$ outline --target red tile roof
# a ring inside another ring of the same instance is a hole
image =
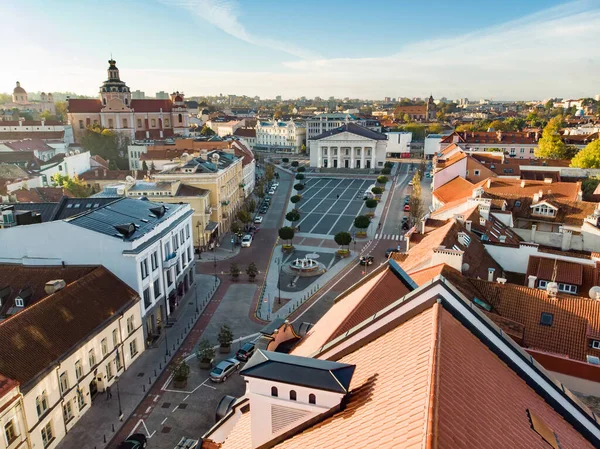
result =
[[[162,112],[171,112],[173,105],[172,101],[169,99],[132,99],[131,102],[131,107],[136,113],[143,112],[159,112],[162,108]]]
[[[135,171],[123,170],[109,170],[102,168],[94,168],[90,170],[79,175],[79,178],[86,181],[101,180],[117,180],[122,181],[126,180],[126,176],[131,176],[135,177]]]
[[[23,131],[19,132],[15,131],[0,131],[0,141],[21,140],[23,139],[34,138],[45,140],[62,140],[64,137],[64,131]]]
[[[168,160],[170,160],[181,157],[182,154],[186,153],[190,153],[190,150],[183,149],[179,149],[175,147],[167,147],[155,149],[157,147],[149,147],[147,152],[140,155],[140,161]]]
[[[0,401],[1,399],[3,403],[4,401],[4,396],[10,392],[10,391],[19,386],[18,382],[12,379],[6,377],[0,374]]]
[[[253,128],[238,128],[234,133],[235,136],[247,138],[256,138],[256,130]]]
[[[98,99],[67,99],[68,107],[68,113],[100,113],[102,106],[102,102]]]
[[[117,318],[121,311],[134,305],[139,299],[138,294],[104,267],[97,267],[57,292],[48,296],[10,318],[0,322],[0,339],[3,343],[0,347],[0,373],[20,382],[25,391],[28,383],[33,380],[40,374],[50,368],[81,342],[89,339],[90,335]],[[4,270],[12,269],[3,267],[2,280],[10,285],[11,279]],[[35,273],[36,267],[20,267],[16,269]],[[60,278],[53,275],[50,279],[44,276],[43,281]]]
[[[398,105],[395,109],[393,114],[396,116],[405,114],[414,115],[421,115],[426,116],[427,112],[427,105],[405,106]]]
[[[42,139],[35,138],[31,139],[26,139],[18,141],[6,142],[3,144],[10,148],[14,151],[34,151],[45,152],[50,151],[54,152],[56,150],[48,145]]]
[[[61,200],[63,196],[65,196],[73,198],[75,196],[68,190],[61,187],[38,187],[40,188],[21,189],[14,191],[13,194],[16,198],[16,202],[22,203],[31,202],[41,203],[48,202],[57,202]]]
[[[462,177],[458,176],[435,190],[432,193],[439,201],[445,204],[461,199],[466,199],[471,197],[473,191],[477,186]]]

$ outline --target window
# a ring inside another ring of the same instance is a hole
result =
[[[18,435],[17,435],[13,419],[11,419],[5,424],[4,429],[6,438],[7,446],[8,446],[16,439]]]
[[[127,330],[128,334],[131,334],[134,330],[134,316],[131,316],[127,318]]]
[[[94,349],[90,350],[88,355],[89,361],[90,369],[96,365],[96,361]]]
[[[138,128],[142,128],[142,121],[141,119],[137,119],[137,126]]]
[[[112,332],[112,337],[113,345],[115,348],[118,344],[118,331],[119,330],[115,329]]]
[[[60,170],[58,171],[62,171],[63,170],[63,166],[61,165],[59,165],[58,169]]]
[[[548,326],[552,326],[553,320],[553,314],[545,312],[542,312],[541,314],[540,323],[541,325]]]
[[[76,379],[78,380],[82,378],[83,376],[83,371],[82,364],[81,360],[77,360],[75,363],[75,369]]]
[[[165,127],[168,127],[166,128],[170,127],[170,121],[169,119],[165,119]]]
[[[186,226],[185,229],[186,236],[186,240],[190,238],[190,226]]]
[[[151,119],[151,127],[156,127],[156,119]]]
[[[112,362],[109,362],[106,366],[106,371],[108,380],[111,380],[113,377],[112,366]]]
[[[77,398],[79,409],[80,410],[82,410],[85,406],[86,405],[83,392],[82,390],[78,388],[77,391]]]
[[[157,299],[161,297],[160,280],[158,277],[154,282],[153,284],[154,296]]]
[[[122,365],[120,355],[117,350],[117,354],[115,358],[115,363],[117,371],[117,372],[121,370],[122,369]]]
[[[296,401],[297,399],[297,394],[295,390],[290,390],[289,396],[290,400]]]
[[[313,393],[309,394],[309,404],[316,404],[316,398],[315,394],[311,394]]]
[[[524,148],[521,148],[520,151],[520,153],[524,153],[525,152]]]
[[[128,127],[128,123],[127,119],[123,119],[123,128],[127,128]]]
[[[597,340],[593,340],[592,343],[592,347],[595,349],[600,349],[600,341]]]
[[[63,372],[60,376],[59,378],[60,382],[60,385],[61,393],[65,394],[64,393],[69,390],[69,385],[68,376],[67,372]]]
[[[544,204],[541,205],[534,208],[534,213],[539,215],[543,215],[554,216],[556,211],[552,208]]]
[[[273,386],[272,388],[271,386],[271,396],[274,397],[278,397],[278,391],[277,387]]]
[[[147,259],[144,259],[144,260],[140,262],[140,266],[142,279],[144,279],[148,277],[149,272],[148,270]]]
[[[193,253],[191,245],[189,248],[188,246],[188,256],[190,263],[193,259]]]
[[[181,123],[182,123],[183,119],[182,121],[182,114],[178,114],[178,122]]]
[[[577,294],[577,286],[570,284],[559,283],[558,286],[558,290],[565,293],[573,294]]]
[[[135,357],[136,354],[137,356],[137,343],[135,339],[133,339],[130,343],[129,345],[131,358]]]
[[[181,229],[180,234],[180,241],[183,245],[183,243],[185,240],[185,234],[184,229]]]
[[[52,431],[52,422],[50,421],[43,427],[41,431],[43,443],[44,447],[47,447],[53,440],[54,439]]]
[[[85,128],[84,123],[84,121],[83,120],[79,120],[79,129],[83,129]]]
[[[156,251],[151,254],[151,263],[152,271],[155,271],[157,268],[158,270],[158,255],[157,251]]]
[[[38,417],[41,417],[48,409],[48,399],[46,391],[44,390],[41,395],[37,396],[36,399],[36,406]]]
[[[172,285],[173,282],[172,277],[172,272],[170,268],[166,273],[167,277],[167,284],[168,286]]]
[[[144,306],[145,308],[149,308],[150,307],[152,302],[150,294],[150,290],[148,286],[144,291],[143,294]]]
[[[113,127],[114,129],[113,119],[110,119],[109,117],[108,122],[108,127],[112,129]]]
[[[63,405],[63,414],[64,422],[67,423],[73,418],[73,415],[71,401],[66,401]]]
[[[103,338],[101,341],[101,347],[102,355],[103,357],[107,355],[108,351],[108,347],[106,338]]]
[[[555,449],[560,449],[561,447],[559,443],[556,435],[552,429],[547,425],[547,423],[529,409],[527,411],[529,415],[530,420],[532,429],[541,436],[544,441],[546,441],[549,445]]]
[[[474,170],[474,174],[475,176],[479,176],[480,174],[480,170]]]

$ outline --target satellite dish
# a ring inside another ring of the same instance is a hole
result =
[[[592,299],[596,300],[600,300],[600,286],[593,286],[589,291],[589,297]]]
[[[470,269],[470,265],[467,263],[463,263],[462,266],[462,272],[465,273]]]
[[[131,177],[133,176],[128,175],[127,177],[126,175],[126,181],[131,183],[135,182],[135,178]]]

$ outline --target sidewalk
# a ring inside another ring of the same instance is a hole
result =
[[[214,263],[215,260],[218,261],[226,260],[234,257],[238,255],[240,251],[240,245],[231,245],[231,233],[227,232],[221,236],[218,247],[216,247],[212,250],[208,251],[203,251],[200,256],[202,258],[196,259],[197,263],[203,264],[210,263]]]
[[[109,400],[101,393],[95,398],[90,408],[67,434],[57,447],[59,449],[104,448],[123,424],[132,418],[137,420],[137,416],[132,414],[148,393],[192,328],[210,302],[216,288],[214,276],[195,273],[195,284],[184,297],[178,310],[174,312],[170,318],[170,322],[174,322],[172,327],[166,328],[166,338],[162,336],[157,347],[146,349],[120,377],[117,383],[111,386],[113,397]],[[119,421],[119,395],[124,421]],[[198,309],[196,314],[196,300]]]

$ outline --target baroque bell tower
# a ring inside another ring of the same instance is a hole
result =
[[[120,79],[119,69],[117,68],[115,60],[111,58],[108,62],[109,66],[107,70],[108,76],[107,80],[103,82],[102,86],[100,88],[100,95],[103,106],[106,106],[109,101],[116,98],[119,99],[128,107],[130,106],[131,98],[131,93],[129,88],[124,81]]]

